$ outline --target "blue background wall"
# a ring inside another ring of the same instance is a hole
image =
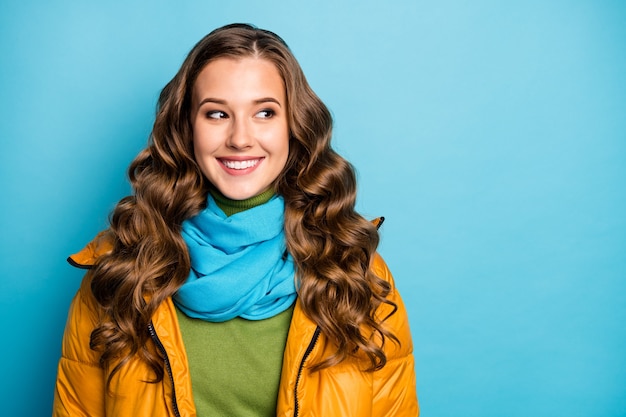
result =
[[[390,265],[408,306],[414,336],[418,390],[424,416],[626,416],[626,186],[626,5],[620,1],[376,1],[343,2],[243,1],[120,1],[100,2],[23,0],[0,2],[0,178],[2,194],[0,234],[0,326],[2,330],[0,391],[3,415],[49,415],[66,311],[83,274],[65,264],[65,259],[106,225],[106,217],[118,199],[128,193],[125,168],[148,138],[158,92],[173,75],[191,46],[212,28],[235,21],[251,22],[279,33],[289,42],[314,88],[336,115],[335,146],[357,166],[360,180],[359,208],[367,216],[386,215],[381,251]]]

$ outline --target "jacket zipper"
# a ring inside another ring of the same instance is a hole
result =
[[[313,350],[316,344],[318,339],[321,332],[321,327],[317,326],[312,338],[303,356],[299,367],[295,384],[294,389],[294,417],[298,417],[299,408],[297,392],[298,385],[303,371],[304,365],[306,360]]]
[[[166,369],[172,388],[172,405],[175,416],[180,417],[180,415],[177,404],[175,388],[173,375],[170,362],[166,351],[160,340],[157,335],[152,322],[149,323],[148,329],[152,339],[156,346],[163,356],[164,362]]]
[[[317,326],[313,336],[304,354],[299,367],[294,388],[294,417],[297,417],[299,412],[299,406],[297,392],[298,385],[302,374],[305,362],[308,357],[311,353],[317,342],[322,329],[318,326]],[[385,219],[383,216],[378,218],[379,222],[375,225],[377,230],[381,227]]]

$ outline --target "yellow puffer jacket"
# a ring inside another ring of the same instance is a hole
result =
[[[59,363],[52,416],[118,416],[122,417],[137,416],[196,416],[187,359],[173,302],[169,299],[158,308],[149,329],[154,346],[149,347],[159,350],[165,358],[166,374],[160,383],[148,383],[154,376],[150,369],[140,360],[131,360],[114,376],[111,384],[113,395],[105,393],[106,376],[98,364],[99,354],[89,348],[90,334],[99,321],[99,310],[90,290],[90,272],[85,278],[71,305],[62,345],[62,356]],[[388,297],[399,309],[385,322],[401,342],[400,346],[390,341],[384,345],[388,363],[382,370],[365,373],[356,360],[346,360],[338,365],[315,372],[309,372],[306,365],[327,356],[331,348],[317,326],[303,312],[300,305],[296,303],[285,349],[277,406],[277,416],[328,417],[393,416],[418,416],[419,412],[416,393],[412,344],[406,312],[395,286]],[[89,268],[100,254],[110,251],[111,245],[105,233],[101,234],[84,249],[70,258],[70,262],[80,267]],[[376,254],[372,267],[377,275],[393,284],[392,276],[382,258]],[[378,315],[384,318],[391,309],[384,305]]]

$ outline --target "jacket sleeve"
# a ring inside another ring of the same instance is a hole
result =
[[[78,416],[100,417],[104,415],[104,373],[98,362],[99,354],[90,349],[89,345],[90,335],[97,323],[97,313],[95,307],[95,301],[91,296],[88,284],[89,272],[72,302],[69,312],[62,344],[62,353],[58,368],[53,407],[53,417]]]
[[[383,322],[387,327],[398,339],[400,343],[398,344],[391,340],[385,340],[384,350],[387,356],[387,363],[381,370],[374,372],[373,391],[373,415],[388,417],[415,417],[419,415],[419,408],[416,390],[416,381],[414,365],[413,346],[406,309],[402,300],[397,290],[392,276],[387,266],[381,257],[377,254],[372,267],[374,273],[391,284],[392,289],[387,298],[396,305],[398,310]],[[382,319],[394,310],[388,305],[382,305],[379,309],[378,316]]]

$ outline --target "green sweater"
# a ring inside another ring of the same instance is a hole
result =
[[[240,318],[221,323],[214,323],[187,317],[184,313],[177,309],[179,323],[188,357],[195,406],[199,417],[232,416],[275,416],[276,405],[284,348],[293,311],[293,307],[273,317],[258,321],[251,321]],[[248,200],[238,201],[230,200],[213,190],[211,192],[218,205],[229,216],[268,201],[275,194],[270,190]]]

